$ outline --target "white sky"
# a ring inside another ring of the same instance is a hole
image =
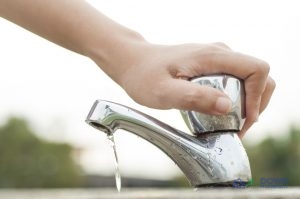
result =
[[[141,33],[148,41],[165,44],[175,44],[187,42],[195,42],[204,43],[221,41],[229,45],[232,49],[264,59],[271,65],[271,74],[277,82],[276,92],[268,108],[245,137],[245,141],[258,141],[268,135],[281,136],[292,122],[298,125],[300,109],[300,84],[296,82],[299,77],[298,69],[300,65],[299,53],[300,39],[300,13],[297,1],[261,1],[257,0],[247,1],[231,1],[177,0],[152,1],[134,0],[119,1],[89,0],[92,4],[108,16],[120,23]],[[105,75],[93,62],[86,58],[57,46],[5,20],[0,18],[0,120],[2,124],[9,115],[24,116],[29,119],[34,129],[41,132],[41,136],[54,140],[67,141],[86,150],[81,159],[82,163],[88,171],[103,174],[111,174],[114,168],[111,150],[104,134],[95,130],[83,122],[94,100],[99,99],[106,99],[127,105],[147,113],[179,129],[187,130],[180,116],[176,110],[164,111],[149,109],[134,103],[123,90]],[[179,171],[169,159],[152,145],[129,133],[120,130],[116,135],[116,139],[121,165],[121,172],[126,176],[131,175],[149,177],[163,178],[174,175]]]

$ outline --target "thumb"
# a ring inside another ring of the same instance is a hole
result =
[[[214,88],[207,86],[200,85],[186,80],[180,79],[172,79],[168,84],[169,90],[168,88],[166,93],[167,99],[173,106],[173,108],[176,108],[184,110],[192,110],[208,114],[219,115],[225,114],[229,112],[231,108],[231,101],[227,95],[220,91]]]

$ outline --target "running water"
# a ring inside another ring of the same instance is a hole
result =
[[[115,145],[113,133],[109,134],[107,134],[107,136],[111,146],[113,149],[115,160],[115,175],[116,187],[118,191],[119,193],[121,189],[121,178],[119,166],[117,153],[116,149],[116,145]]]

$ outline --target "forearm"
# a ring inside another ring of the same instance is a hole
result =
[[[76,52],[90,57],[96,61],[104,71],[116,81],[118,81],[118,72],[124,72],[121,65],[117,68],[113,68],[116,66],[109,61],[115,59],[121,60],[125,58],[125,54],[124,47],[130,43],[143,42],[143,39],[136,33],[118,24],[106,17],[86,2],[82,0],[0,0],[0,16],[5,18],[59,45]]]

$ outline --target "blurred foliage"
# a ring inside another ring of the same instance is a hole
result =
[[[173,187],[189,187],[191,186],[189,182],[185,176],[183,175],[179,175],[172,179],[170,186]]]
[[[10,118],[0,129],[0,187],[30,188],[35,187],[39,187],[43,188],[50,187],[74,187],[81,186],[83,182],[83,178],[80,169],[72,158],[72,147],[66,144],[60,144],[47,142],[36,137],[35,135],[29,127],[26,121],[18,118]]]
[[[254,146],[246,146],[247,151],[251,165],[253,181],[255,186],[260,186],[260,178],[288,178],[288,186],[300,186],[300,129],[293,127],[291,127],[284,138],[268,138],[264,140],[258,144]]]

